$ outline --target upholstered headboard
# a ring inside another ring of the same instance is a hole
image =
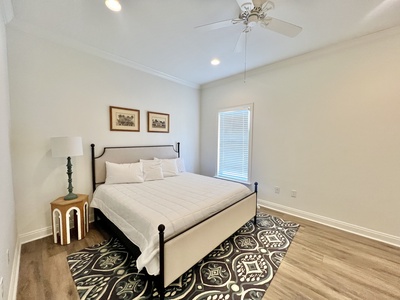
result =
[[[174,145],[164,145],[142,146],[133,146],[111,147],[104,147],[103,151],[100,155],[96,156],[95,151],[95,144],[91,144],[92,172],[93,191],[96,189],[97,185],[104,183],[106,176],[106,171],[105,162],[107,161],[115,163],[132,163],[137,162],[141,159],[152,159],[156,157],[161,159],[174,158],[180,157],[180,143],[177,143],[177,148],[175,149]]]

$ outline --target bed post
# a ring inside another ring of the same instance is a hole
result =
[[[164,300],[165,289],[164,286],[164,259],[164,233],[165,227],[162,223],[158,226],[159,234],[159,256],[160,268],[159,281],[159,285],[158,289],[160,296],[160,300]],[[179,150],[179,145],[178,148]]]
[[[91,144],[91,162],[92,180],[92,190],[93,194],[96,188],[96,184],[95,169],[95,144]],[[97,209],[94,209],[94,217],[95,223],[98,219],[98,214]]]
[[[92,173],[92,186],[93,192],[95,191],[96,187],[95,169],[95,144],[91,144],[91,157]]]
[[[255,182],[254,185],[254,191],[256,194],[256,210],[253,222],[254,222],[254,225],[256,225],[257,214],[258,202],[257,204],[258,194],[257,196],[258,192],[258,182]]]

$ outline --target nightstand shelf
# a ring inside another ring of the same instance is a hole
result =
[[[57,199],[51,202],[52,225],[53,233],[54,243],[58,243],[58,234],[60,237],[60,241],[61,245],[65,245],[70,243],[70,218],[73,214],[74,218],[74,226],[77,231],[77,236],[78,240],[84,238],[89,230],[89,208],[88,195],[78,194],[78,198],[71,200],[64,200],[64,197],[60,197]],[[58,230],[56,229],[58,224]]]

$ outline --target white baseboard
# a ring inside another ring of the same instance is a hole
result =
[[[12,270],[10,281],[8,297],[8,300],[16,300],[17,294],[18,283],[19,273],[20,262],[21,248],[21,244],[19,240],[17,240],[14,253],[14,257],[13,261]]]
[[[50,235],[52,235],[52,226],[36,230],[22,234],[19,235],[19,241],[21,245],[32,241],[46,237]]]
[[[260,199],[258,199],[258,204],[267,208],[292,215],[318,223],[348,232],[382,242],[399,247],[400,247],[400,237],[398,236],[391,235],[359,226],[319,215],[300,210],[282,205],[272,202]]]

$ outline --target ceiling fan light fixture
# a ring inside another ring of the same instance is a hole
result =
[[[121,10],[121,5],[118,0],[105,0],[105,5],[111,10],[117,12]]]
[[[250,11],[252,10],[254,6],[252,2],[246,2],[247,3],[243,3],[241,6],[241,9],[244,11]]]
[[[275,6],[273,2],[271,1],[266,1],[261,7],[262,11],[266,12],[275,8]]]

